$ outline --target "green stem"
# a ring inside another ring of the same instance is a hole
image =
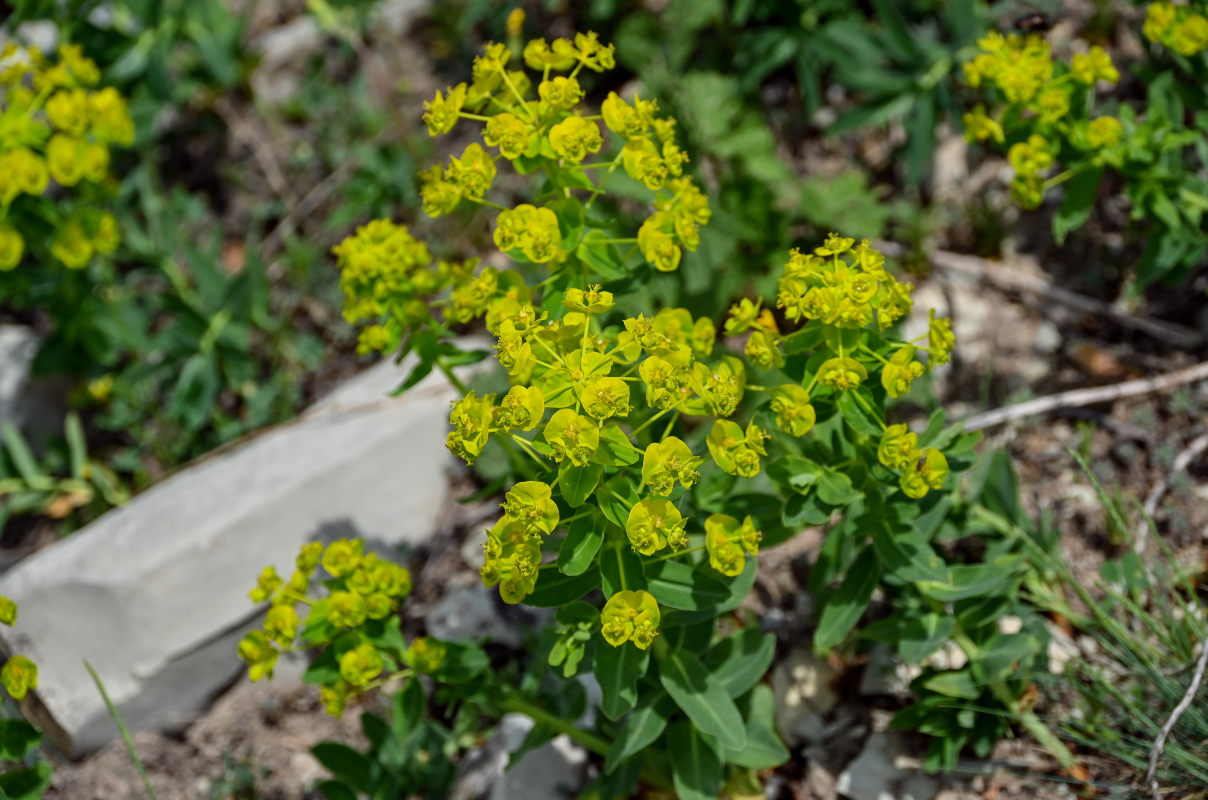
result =
[[[91,676],[105,704],[110,715],[118,728],[125,746],[143,782],[149,797],[153,800],[158,800],[157,796],[142,763],[137,754],[130,734],[120,715],[108,694],[100,678],[88,661],[84,659],[84,665]]]
[[[631,435],[636,437],[639,433],[669,411],[672,409],[663,409],[658,412],[649,418],[633,431]]]
[[[645,559],[646,563],[655,563],[670,559],[681,555],[685,555],[706,549],[705,545],[699,545],[677,551],[673,551],[662,555]]]
[[[611,745],[608,741],[592,733],[580,729],[563,719],[537,706],[516,694],[511,694],[503,700],[500,706],[504,711],[516,712],[528,716],[535,722],[565,735],[572,740],[601,756],[607,756]]]

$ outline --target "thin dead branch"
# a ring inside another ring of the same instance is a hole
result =
[[[1201,343],[1204,338],[1197,331],[1175,324],[1132,315],[1118,309],[1108,303],[1081,295],[1053,285],[1046,280],[1012,270],[1002,263],[974,256],[941,250],[933,250],[926,254],[933,265],[941,269],[977,278],[1005,291],[1019,291],[1034,295],[1042,299],[1059,303],[1079,312],[1108,318],[1120,326],[1141,332],[1180,348],[1191,348]],[[901,256],[906,249],[898,243],[879,241],[873,245],[887,256]]]
[[[1155,740],[1150,751],[1146,781],[1151,791],[1153,800],[1163,800],[1156,776],[1158,764],[1166,741],[1177,722],[1190,706],[1203,678],[1206,666],[1208,666],[1208,644],[1202,644],[1192,680],[1181,700],[1174,709]]]
[[[1176,456],[1167,475],[1152,488],[1143,505],[1144,518],[1138,526],[1134,540],[1134,550],[1138,555],[1142,554],[1146,546],[1151,522],[1157,510],[1158,505],[1169,489],[1171,479],[1186,470],[1190,463],[1208,449],[1208,432],[1197,437]]]
[[[1062,407],[1080,407],[1165,391],[1186,384],[1208,379],[1208,362],[1202,362],[1197,365],[1156,377],[1133,380],[1107,386],[1078,389],[1047,396],[969,416],[963,421],[966,429],[970,431],[980,430],[1015,420],[1046,413]]]

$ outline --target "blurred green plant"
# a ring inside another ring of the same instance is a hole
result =
[[[1204,564],[1176,556],[1135,501],[1105,487],[1080,453],[1069,452],[1094,488],[1109,528],[1129,532],[1128,518],[1141,519],[1149,528],[1148,542],[1157,555],[1145,559],[1136,552],[1136,541],[1125,532],[1121,546],[1124,553],[1103,563],[1093,584],[1074,570],[1059,548],[1049,548],[1036,558],[1038,581],[1031,585],[1029,593],[1038,606],[1052,612],[1088,642],[1060,670],[1042,683],[1044,694],[1059,711],[1054,713],[1061,736],[1082,750],[1110,760],[1106,780],[1098,782],[1108,796],[1138,800],[1160,794],[1167,797],[1199,798],[1194,787],[1208,786],[1208,761],[1203,754],[1203,742],[1208,739],[1208,717],[1202,703],[1185,700],[1195,679],[1208,635],[1202,593],[1205,575]],[[1186,704],[1181,714],[1173,716],[1180,704]]]
[[[1050,191],[1064,185],[1064,197],[1051,222],[1057,243],[1089,220],[1099,200],[1104,175],[1115,175],[1131,205],[1131,218],[1138,223],[1131,235],[1146,245],[1135,269],[1135,290],[1157,280],[1179,281],[1200,265],[1208,248],[1208,136],[1208,92],[1205,87],[1208,40],[1208,17],[1192,12],[1191,7],[1157,3],[1150,5],[1143,31],[1151,46],[1151,60],[1137,68],[1146,90],[1143,99],[1103,97],[1103,91],[1120,81],[1120,71],[1106,51],[1097,46],[1071,56],[1068,61],[1054,58],[1050,44],[1040,36],[991,33],[978,42],[979,52],[963,65],[966,83],[991,100],[988,107],[977,105],[963,117],[967,138],[1004,147],[1015,173],[1010,194],[1024,209],[1038,208]],[[1202,20],[1205,41],[1191,40],[1180,32]]]
[[[109,507],[123,504],[129,496],[115,472],[108,466],[90,459],[87,454],[83,427],[77,414],[69,412],[64,425],[65,448],[52,448],[39,460],[17,428],[7,421],[0,422],[0,495],[0,530],[13,515],[41,515],[54,520],[65,520],[79,509],[86,516]]]

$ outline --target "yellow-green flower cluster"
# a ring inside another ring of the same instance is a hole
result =
[[[1185,57],[1190,57],[1208,49],[1208,16],[1189,5],[1178,5],[1168,2],[1156,2],[1148,6],[1142,30],[1144,35],[1149,41],[1160,44]]]
[[[533,591],[541,561],[541,541],[559,525],[560,515],[549,485],[539,481],[526,481],[517,484],[507,492],[503,505],[504,515],[488,532],[484,543],[485,561],[480,571],[485,587],[499,585],[502,599],[509,603],[517,603]]]
[[[992,141],[1002,146],[1010,138],[1014,140],[1007,154],[1015,172],[1010,189],[1013,198],[1025,209],[1040,206],[1047,188],[1046,176],[1065,140],[1088,157],[1103,158],[1102,150],[1118,145],[1124,130],[1115,117],[1085,118],[1089,104],[1083,100],[1100,83],[1113,84],[1119,81],[1119,72],[1106,52],[1097,46],[1071,56],[1068,65],[1055,60],[1048,40],[1036,35],[1004,35],[993,31],[977,42],[981,53],[963,65],[965,81],[972,88],[983,87],[995,93],[1002,104],[991,113],[980,103],[963,116],[966,138],[970,141]]]
[[[686,522],[677,507],[668,500],[661,498],[652,498],[639,501],[633,505],[629,513],[625,528],[626,534],[634,550],[644,555],[649,556],[667,547],[677,551],[689,543],[685,532]]]
[[[390,351],[397,347],[405,331],[429,318],[430,314],[426,299],[473,274],[477,261],[459,264],[440,261],[435,264],[425,243],[411,235],[407,227],[384,219],[378,219],[357,228],[356,232],[333,248],[341,274],[340,282],[345,298],[343,317],[350,323],[372,322],[360,332],[358,349],[361,353]]]
[[[706,537],[705,542],[711,566],[724,575],[734,577],[740,574],[744,568],[747,554],[757,556],[763,533],[755,527],[751,516],[747,515],[741,522],[732,516],[721,514],[713,514],[705,522]]]
[[[366,623],[387,619],[411,592],[411,575],[406,568],[381,559],[374,553],[366,553],[361,539],[339,539],[325,546],[318,542],[311,542],[301,548],[295,560],[295,567],[288,580],[282,579],[271,565],[263,569],[249,595],[253,602],[270,604],[262,629],[248,632],[238,644],[238,654],[249,665],[249,676],[253,681],[271,677],[279,654],[293,648],[299,635],[310,644],[323,644],[345,631],[357,631]],[[366,655],[365,648],[374,646],[363,643],[341,654],[339,663],[344,687],[341,697],[363,684],[349,678],[344,672],[370,680],[375,656]],[[313,603],[307,596],[319,567],[331,577],[322,583],[331,591],[327,597]],[[300,620],[296,607],[305,603],[310,609],[305,620]],[[376,654],[379,673],[383,655]],[[314,631],[327,632],[315,640]]]
[[[22,196],[36,197],[45,194],[53,182],[66,190],[82,184],[99,185],[108,179],[111,146],[129,146],[135,133],[124,99],[113,87],[95,88],[100,79],[99,70],[75,45],[62,45],[54,61],[32,47],[23,50],[11,43],[0,50],[0,162],[0,271],[15,269],[27,250],[25,216],[20,200]],[[54,219],[55,229],[48,243],[50,253],[68,268],[81,269],[97,254],[113,252],[118,243],[117,225],[112,215],[56,194],[55,203],[68,209],[61,219]]]
[[[831,234],[822,245],[808,255],[794,249],[779,281],[776,304],[790,321],[815,320],[839,328],[860,328],[874,324],[883,332],[910,311],[912,285],[900,283],[885,270],[883,256],[865,241],[857,244],[854,239]],[[727,328],[727,332],[738,333],[749,326],[740,324]]]
[[[0,670],[0,683],[13,699],[20,701],[32,690],[37,688],[38,668],[34,662],[22,655],[12,655]],[[17,605],[9,598],[0,596],[0,624],[11,626],[15,624],[17,616]]]
[[[601,612],[601,633],[606,642],[612,646],[617,647],[631,641],[638,649],[646,650],[657,636],[661,617],[659,607],[653,596],[644,590],[622,590],[614,594],[609,598]]]
[[[436,165],[421,174],[421,193],[424,211],[433,217],[448,214],[464,200],[500,208],[485,198],[497,174],[496,161],[510,160],[520,173],[532,172],[542,159],[554,162],[565,176],[564,197],[581,190],[590,198],[602,192],[606,178],[619,168],[654,192],[653,210],[637,231],[636,246],[651,265],[662,271],[676,270],[684,249],[695,250],[700,242],[699,227],[709,222],[711,214],[706,196],[682,171],[689,158],[675,143],[675,119],[659,115],[657,101],[635,97],[630,103],[612,91],[597,111],[582,107],[584,91],[578,79],[584,69],[600,72],[614,67],[613,47],[589,32],[549,43],[542,39],[531,40],[523,49],[523,63],[540,76],[531,76],[515,62],[509,47],[491,42],[474,62],[472,82],[445,89],[425,104],[424,119],[432,136],[448,133],[462,118],[482,123],[482,143],[471,143],[444,167]],[[552,209],[523,204],[499,210],[494,233],[495,244],[516,260],[560,264],[579,243],[566,238]],[[598,163],[583,163],[606,147],[601,120],[620,146],[614,156]],[[605,176],[596,183],[588,175],[593,168],[606,168]],[[483,146],[498,151],[494,157]]]
[[[945,456],[935,448],[918,448],[918,435],[909,431],[905,424],[895,424],[887,427],[880,441],[877,453],[878,461],[887,468],[899,472],[899,484],[903,492],[911,498],[922,498],[932,489],[939,489],[946,479],[949,469]]]

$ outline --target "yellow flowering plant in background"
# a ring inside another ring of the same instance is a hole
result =
[[[0,272],[12,272],[27,262],[52,268],[85,269],[96,256],[112,253],[118,245],[117,222],[106,209],[111,148],[129,146],[135,131],[123,97],[111,87],[99,87],[100,74],[95,64],[74,45],[62,45],[54,56],[47,56],[31,46],[23,49],[9,42],[0,52]]]
[[[966,139],[1004,150],[1014,174],[1010,184],[1010,196],[1024,209],[1036,209],[1060,187],[1064,195],[1051,224],[1058,243],[1090,219],[1104,173],[1118,174],[1132,207],[1132,218],[1149,223],[1148,246],[1137,268],[1136,281],[1141,286],[1159,277],[1177,278],[1199,263],[1208,246],[1204,228],[1208,206],[1208,175],[1203,154],[1204,131],[1208,123],[1202,111],[1190,120],[1184,109],[1202,108],[1205,98],[1205,53],[1208,48],[1208,19],[1201,4],[1177,5],[1160,1],[1147,6],[1141,32],[1153,47],[1154,64],[1161,65],[1167,58],[1199,80],[1187,81],[1171,71],[1143,74],[1148,102],[1139,110],[1110,96],[1121,78],[1121,69],[1101,47],[1078,44],[1068,59],[1056,57],[1049,41],[1041,35],[991,31],[977,42],[977,54],[962,64],[964,83],[980,98],[963,117]]]
[[[320,646],[321,653],[308,672],[334,713],[366,690],[389,684],[411,698],[425,696],[418,675],[435,678],[455,719],[522,710],[551,731],[565,732],[601,758],[600,797],[627,797],[638,779],[694,796],[712,796],[789,757],[775,732],[771,691],[761,681],[775,653],[774,637],[737,612],[754,585],[760,551],[813,524],[828,530],[811,588],[821,605],[813,645],[820,652],[849,647],[878,586],[927,624],[945,602],[1013,594],[1023,566],[1014,553],[996,551],[994,564],[951,564],[930,544],[953,505],[954,473],[969,468],[974,437],[944,426],[942,411],[920,432],[892,419],[889,407],[928,372],[950,360],[955,342],[948,320],[930,313],[925,333],[908,342],[894,334],[912,307],[912,284],[898,280],[872,244],[831,233],[820,245],[787,253],[772,297],[739,297],[722,320],[693,315],[686,307],[634,308],[632,292],[656,273],[674,273],[700,244],[699,229],[710,222],[709,200],[686,171],[690,162],[655,98],[609,93],[598,107],[586,103],[588,77],[613,67],[613,48],[589,32],[567,39],[529,41],[520,52],[491,43],[474,62],[471,81],[436,92],[423,117],[433,137],[455,131],[474,140],[421,175],[424,212],[437,218],[471,206],[489,218],[496,252],[459,262],[444,261],[404,226],[384,219],[371,222],[335,248],[350,322],[362,323],[361,349],[417,355],[404,389],[438,367],[464,395],[451,405],[447,446],[469,466],[493,454],[510,465],[498,517],[482,534],[481,580],[507,603],[558,609],[541,642],[540,659],[566,679],[591,672],[601,687],[604,723],[585,731],[555,711],[557,698],[488,665],[477,646],[417,637],[406,643],[395,610],[406,594],[383,589],[384,561],[355,540],[306,546],[289,581],[267,568],[251,598],[271,605],[263,626],[239,646],[254,679],[269,676],[280,651]],[[962,627],[950,618],[919,642],[906,633],[911,661],[919,661],[952,639],[969,642],[971,667],[928,673],[930,687],[976,681],[983,706],[1012,710],[1025,685],[1007,678],[1041,643],[1032,627],[1000,643],[979,618]],[[486,355],[460,351],[452,335],[468,324],[482,324],[494,341],[496,387],[464,386],[451,367]],[[597,204],[619,172],[645,192],[635,230]],[[1000,711],[959,722],[954,755],[973,735],[998,737],[1005,725]],[[671,758],[671,775],[652,769],[669,746],[663,734],[703,754],[693,763]],[[409,750],[407,780],[397,785],[410,792],[428,775]],[[320,564],[328,576],[318,600],[306,595]],[[925,713],[950,718],[951,708],[935,702]],[[1014,656],[990,658],[996,647],[1013,648]]]

